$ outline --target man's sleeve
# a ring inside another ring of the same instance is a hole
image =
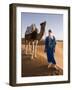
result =
[[[54,36],[53,44],[53,48],[55,48],[56,44],[56,40]]]
[[[55,44],[56,46],[56,40],[54,36]]]

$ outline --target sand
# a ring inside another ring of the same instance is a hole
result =
[[[25,51],[24,44],[22,44],[22,77],[27,76],[42,76],[49,75],[47,76],[52,75],[63,75],[63,42],[57,42],[55,53],[55,57],[57,64],[57,65],[59,69],[59,70],[54,69],[56,68],[50,68],[49,70],[48,65],[48,63],[46,53],[44,51],[44,47],[46,46],[42,45],[38,45],[37,48],[37,54],[36,52],[37,56],[37,57],[32,60],[31,57],[31,55],[30,54],[26,55],[25,56]]]

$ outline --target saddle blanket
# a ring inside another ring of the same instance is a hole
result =
[[[26,34],[30,34],[34,31],[32,30],[35,30],[36,26],[37,25],[33,24],[32,25],[27,27],[25,34],[28,35]]]

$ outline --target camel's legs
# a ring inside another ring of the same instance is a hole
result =
[[[28,44],[26,40],[26,47],[25,45],[26,49],[26,53],[27,55]]]
[[[29,53],[31,53],[31,46],[29,41],[28,48]]]
[[[32,46],[33,48],[32,41],[30,47],[31,45],[30,49],[31,47],[31,55],[32,53],[32,48],[33,50]]]
[[[36,58],[37,53],[36,55],[37,51],[37,47],[38,41],[37,39],[35,44],[34,51],[34,55]]]
[[[34,42],[32,42],[32,58],[33,60],[34,52]]]

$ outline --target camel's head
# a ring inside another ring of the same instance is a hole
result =
[[[39,24],[42,26],[45,26],[46,25],[46,21],[43,22]]]

